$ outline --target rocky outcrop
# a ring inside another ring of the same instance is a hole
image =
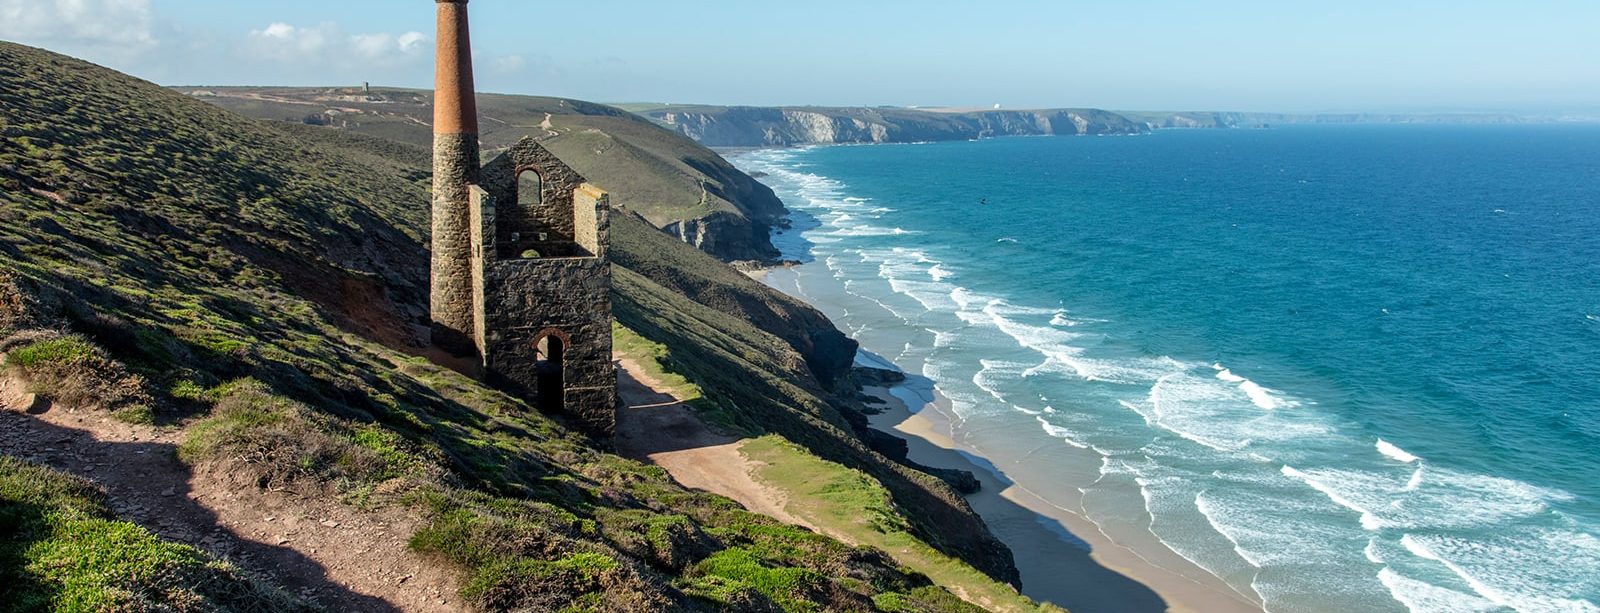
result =
[[[857,343],[835,327],[822,313],[809,305],[772,289],[734,269],[673,241],[672,229],[687,227],[680,223],[668,228],[668,233],[657,231],[649,221],[628,211],[620,211],[612,217],[611,236],[613,248],[609,254],[613,262],[719,312],[733,315],[782,340],[803,357],[807,368],[822,388],[831,390],[850,380],[849,375],[858,347]]]
[[[732,147],[785,146],[812,144],[868,143],[893,143],[973,139],[999,136],[1137,134],[1149,131],[1151,127],[1114,113],[1091,109],[1066,109],[1021,111],[939,112],[900,108],[671,107],[648,112],[648,116],[668,127],[709,146]]]
[[[727,211],[718,211],[703,217],[672,222],[661,228],[664,232],[720,259],[731,261],[752,261],[765,262],[777,259],[781,253],[769,242],[769,226],[753,222],[749,219]]]

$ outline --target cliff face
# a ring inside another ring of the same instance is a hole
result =
[[[1149,126],[1114,113],[1091,109],[1064,109],[1020,111],[936,112],[897,108],[808,108],[714,107],[669,107],[647,111],[645,115],[707,146],[728,147],[784,146],[814,144],[865,143],[895,143],[973,139],[999,136],[1137,134],[1149,131]]]
[[[823,314],[811,306],[769,288],[742,273],[672,241],[671,237],[657,231],[645,220],[629,211],[619,211],[613,214],[611,232],[613,261],[642,275],[655,283],[723,313],[734,314],[761,330],[783,340],[802,356],[810,372],[824,389],[835,389],[850,372],[858,346],[856,342],[837,329]]]
[[[749,219],[726,212],[717,212],[698,218],[669,222],[661,231],[705,252],[726,260],[743,261],[769,261],[777,259],[781,253],[769,243],[769,226],[762,224],[754,224]]]

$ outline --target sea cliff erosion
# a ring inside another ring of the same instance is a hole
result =
[[[644,115],[709,147],[749,147],[863,143],[896,143],[959,140],[1004,136],[1141,134],[1150,131],[1150,126],[1109,111],[1090,109],[1006,110],[967,111],[918,109],[889,107],[756,107],[666,106],[641,110]]]

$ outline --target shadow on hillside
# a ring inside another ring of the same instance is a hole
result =
[[[90,479],[105,489],[118,518],[139,524],[165,540],[189,544],[233,563],[256,577],[329,610],[389,613],[401,610],[385,600],[353,592],[329,578],[326,568],[292,548],[277,545],[274,536],[241,534],[221,524],[214,513],[191,499],[193,472],[176,458],[176,445],[158,442],[109,442],[96,440],[89,432],[59,426],[9,410],[0,409],[0,453]]]
[[[637,379],[627,369],[617,369],[619,407],[618,407],[615,435],[612,442],[618,454],[639,461],[648,462],[653,454],[678,452],[725,445],[738,440],[714,432],[701,421],[690,407],[671,396],[656,391]]]

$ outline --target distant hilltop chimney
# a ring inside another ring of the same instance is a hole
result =
[[[436,85],[434,101],[434,168],[432,205],[431,290],[432,336],[436,345],[459,354],[474,353],[473,276],[470,267],[471,243],[470,229],[471,185],[478,183],[480,167],[478,132],[468,18],[467,0],[436,0],[437,16],[436,56]]]

